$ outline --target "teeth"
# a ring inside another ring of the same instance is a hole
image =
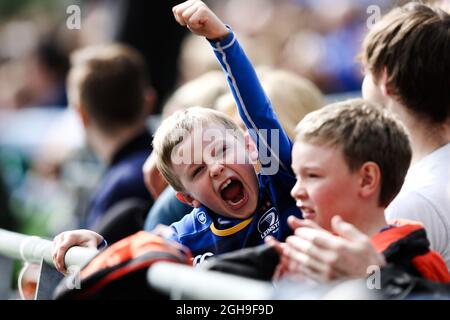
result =
[[[300,205],[298,205],[299,204],[297,201],[297,203],[298,206],[303,213],[313,214],[314,212],[315,211],[311,209]]]
[[[237,202],[236,203],[230,200],[227,201],[228,203],[234,206],[238,205],[244,201],[244,198],[241,199]]]
[[[220,191],[224,190],[231,182],[231,179],[228,179],[221,187]]]

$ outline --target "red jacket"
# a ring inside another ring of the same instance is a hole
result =
[[[378,252],[383,253],[387,263],[393,263],[402,267],[411,273],[429,280],[444,283],[450,282],[450,274],[444,261],[437,252],[430,250],[428,241],[425,230],[421,224],[401,221],[398,220],[393,224],[371,238],[372,242]]]

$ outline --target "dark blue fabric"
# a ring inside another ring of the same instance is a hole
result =
[[[125,199],[132,198],[137,198],[149,201],[152,201],[151,195],[145,187],[142,170],[143,165],[152,150],[151,143],[152,137],[146,130],[124,145],[115,155],[101,182],[99,184],[90,202],[86,219],[85,228],[93,228],[107,211],[115,204]]]
[[[144,227],[144,231],[150,231],[154,229],[158,224],[169,225],[182,219],[185,215],[190,213],[192,211],[192,207],[188,205],[183,203],[176,198],[175,190],[171,187],[167,187],[161,194],[157,199],[150,210],[147,216]]]
[[[107,247],[108,245],[107,241],[104,239],[103,238],[102,243],[101,241],[99,245],[98,243],[97,250],[101,250]]]

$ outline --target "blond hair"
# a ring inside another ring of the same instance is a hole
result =
[[[199,128],[202,126],[214,124],[221,126],[226,129],[231,129],[238,139],[244,139],[243,133],[230,117],[218,111],[213,110],[200,107],[192,107],[184,110],[180,110],[174,113],[163,121],[155,133],[153,141],[153,152],[156,157],[157,168],[170,185],[177,191],[183,191],[184,189],[182,182],[174,172],[172,166],[172,152],[176,146],[182,142],[187,132],[191,133],[194,128]]]
[[[323,96],[319,89],[309,80],[298,75],[281,69],[274,69],[265,66],[261,66],[256,68],[257,73],[263,87],[273,106],[273,109],[281,125],[291,140],[295,139],[295,128],[298,122],[308,113],[318,109],[323,105]],[[241,123],[233,97],[231,93],[221,96],[216,102],[216,109],[229,115],[239,123]]]
[[[360,98],[346,101],[331,104],[309,114],[299,123],[296,129],[296,140],[334,146],[340,148],[349,167],[352,172],[359,169],[365,162],[372,161],[379,166],[381,173],[381,182],[379,204],[386,207],[399,192],[410,164],[412,153],[408,137],[404,128],[400,122],[395,119],[393,115],[371,103]]]
[[[164,119],[179,110],[180,110],[195,106],[201,106],[207,108],[212,108],[217,98],[227,92],[228,86],[224,75],[222,71],[212,70],[194,79],[189,81],[176,89],[164,104],[162,114],[162,118]]]

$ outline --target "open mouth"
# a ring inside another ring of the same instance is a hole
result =
[[[248,195],[241,181],[233,178],[229,178],[221,185],[220,189],[220,193],[223,200],[234,210],[239,209],[247,203],[248,199]]]
[[[301,212],[302,210],[303,218],[306,219],[310,219],[308,220],[314,219],[316,215],[315,211],[309,208],[302,206],[300,208]]]

